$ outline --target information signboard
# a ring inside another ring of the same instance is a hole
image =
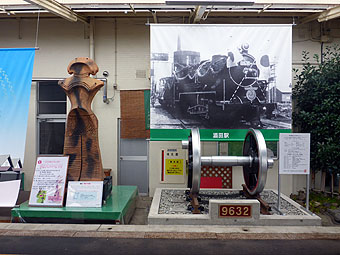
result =
[[[29,206],[43,206],[58,207],[62,207],[64,198],[66,178],[67,174],[67,170],[69,157],[67,156],[48,157],[38,157],[37,159],[36,166],[31,189],[29,202]]]
[[[68,184],[66,207],[101,207],[102,205],[103,185],[103,181],[69,181]]]
[[[165,162],[165,170],[166,175],[183,175],[183,159],[166,159]]]
[[[310,173],[310,133],[281,133],[279,136],[279,174],[304,174],[306,175]]]

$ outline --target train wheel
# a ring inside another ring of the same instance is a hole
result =
[[[243,148],[243,156],[250,156],[254,159],[251,165],[247,166],[243,166],[243,172],[245,183],[247,187],[249,193],[252,195],[260,194],[263,190],[266,183],[268,166],[268,162],[266,144],[264,138],[262,134],[259,130],[250,129],[247,134],[244,141]]]

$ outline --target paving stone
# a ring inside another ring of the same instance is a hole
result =
[[[43,231],[39,230],[40,231],[34,230],[7,230],[4,235],[9,236],[36,236],[43,237],[41,236],[56,237],[72,237],[74,236],[76,232],[74,231],[54,231],[56,230],[50,231],[52,230],[46,231],[48,230]]]
[[[214,233],[202,233],[182,232],[151,232],[149,233],[145,233],[145,238],[158,239],[217,239],[216,234]]]
[[[9,228],[12,224],[13,223],[0,223],[0,229],[5,229]]]
[[[17,230],[15,229],[22,230],[26,230],[47,231],[51,230],[58,231],[95,231],[99,229],[100,225],[98,224],[37,224],[17,223],[12,223],[5,229]]]
[[[74,237],[90,237],[109,238],[143,238],[145,237],[145,233],[143,232],[78,232],[76,233],[75,233]]]
[[[262,234],[256,233],[218,233],[220,234],[216,234],[218,240],[236,240],[243,239],[262,240],[266,240],[285,239],[289,239],[288,236],[288,234],[284,233],[260,233]]]

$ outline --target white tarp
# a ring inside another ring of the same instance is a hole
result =
[[[20,186],[21,180],[11,180],[13,181],[8,181],[0,182],[0,207],[14,207],[16,203],[18,197]]]

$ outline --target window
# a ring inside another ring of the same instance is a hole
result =
[[[63,154],[64,139],[66,116],[66,95],[63,90],[58,84],[58,80],[50,80],[46,81],[37,81],[37,113],[38,153],[39,155],[44,154]]]

